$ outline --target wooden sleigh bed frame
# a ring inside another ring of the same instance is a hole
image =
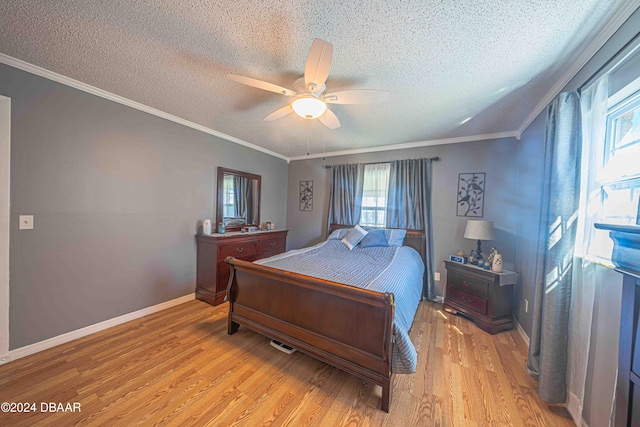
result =
[[[233,334],[242,325],[268,337],[289,345],[308,355],[382,387],[381,409],[388,413],[391,397],[391,367],[394,309],[394,294],[376,292],[281,270],[229,257],[225,261],[232,267],[226,296],[230,303],[228,318],[228,334]],[[415,248],[424,262],[425,252],[425,236],[423,231],[409,230],[403,245]],[[332,225],[330,230],[352,227],[348,225]]]

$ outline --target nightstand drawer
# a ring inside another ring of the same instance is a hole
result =
[[[475,311],[481,314],[487,314],[487,300],[483,298],[455,288],[450,286],[447,290],[447,300],[460,304],[460,305]]]
[[[463,275],[453,271],[449,271],[447,278],[447,283],[450,287],[454,287],[464,291],[484,298],[488,298],[488,289],[490,284],[486,281],[467,275]]]

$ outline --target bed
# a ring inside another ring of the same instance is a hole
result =
[[[381,248],[355,248],[351,252],[340,241],[352,226],[332,225],[330,237],[319,245],[278,255],[253,263],[229,257],[225,260],[232,268],[226,295],[230,303],[228,319],[228,334],[234,334],[241,324],[268,337],[289,345],[324,362],[382,386],[381,410],[388,412],[391,399],[391,379],[393,373],[407,373],[415,370],[416,353],[408,334],[420,298],[424,268],[424,232],[408,230],[401,247]],[[327,265],[320,263],[317,257],[328,255],[330,260]],[[405,276],[406,286],[397,276]],[[369,288],[356,287],[363,285]]]

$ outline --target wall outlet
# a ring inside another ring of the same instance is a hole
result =
[[[441,279],[440,272],[436,272],[435,271],[434,276],[435,281],[440,281]]]
[[[33,229],[34,227],[34,219],[33,215],[20,215],[19,218],[19,229]]]
[[[527,313],[528,313],[528,300],[526,299],[524,299],[524,312]]]

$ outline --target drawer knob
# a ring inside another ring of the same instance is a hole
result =
[[[242,247],[238,247],[240,248],[236,248],[236,252],[240,253],[243,252],[244,248]]]
[[[466,280],[463,280],[462,283],[464,286],[469,287],[471,286],[471,284],[466,282]]]
[[[469,302],[467,303],[471,302],[471,299],[470,299],[463,297],[462,296],[462,300],[465,302]]]
[[[276,242],[270,242],[270,246],[272,246],[272,247],[276,245]]]

